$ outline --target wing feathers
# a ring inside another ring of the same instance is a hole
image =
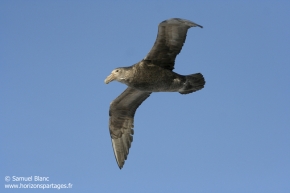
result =
[[[186,38],[187,30],[191,27],[197,26],[202,28],[202,26],[188,20],[176,18],[172,18],[164,21],[159,24],[157,38],[154,45],[150,51],[144,59],[145,60],[150,60],[153,64],[157,65],[166,69],[173,70],[174,68],[174,64],[176,56],[180,53]]]
[[[150,96],[151,92],[144,92],[128,87],[125,91],[112,102],[110,106],[110,113],[109,111],[110,118],[109,127],[112,140],[112,144],[116,160],[118,165],[120,169],[122,168],[129,152],[133,138],[134,131],[133,129],[134,115],[137,109],[143,101]]]

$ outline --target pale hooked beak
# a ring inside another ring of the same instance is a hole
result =
[[[114,74],[111,73],[105,80],[104,82],[107,84],[114,80],[115,80],[115,78]]]

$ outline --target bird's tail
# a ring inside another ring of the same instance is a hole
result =
[[[187,94],[200,90],[204,87],[205,83],[205,80],[202,74],[201,73],[198,73],[194,74],[186,76],[186,80],[185,85],[182,89],[180,89],[179,93],[182,94]]]

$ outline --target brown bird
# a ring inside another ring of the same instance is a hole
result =
[[[176,18],[172,18],[164,21],[159,24],[157,38],[152,48],[145,58],[139,62],[129,67],[122,67],[114,69],[109,76],[105,79],[105,83],[107,84],[115,80],[128,85],[127,89],[110,104],[109,117],[110,115],[109,127],[115,158],[120,169],[122,168],[129,152],[133,138],[134,130],[133,132],[134,115],[137,109],[141,104],[145,100],[149,97],[152,92],[178,92],[182,94],[187,94],[203,89],[205,82],[203,75],[199,73],[183,76],[172,71],[174,68],[175,59],[181,50],[186,38],[187,30],[191,27],[203,27],[188,20]]]

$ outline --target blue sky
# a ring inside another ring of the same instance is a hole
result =
[[[73,188],[59,190],[67,192],[172,192],[229,193],[274,192],[285,193],[290,191],[290,66],[290,36],[289,17],[290,5],[289,1],[117,1],[13,1],[1,0],[0,5],[0,121],[1,133],[0,137],[2,192],[30,192],[39,190],[25,189],[5,190],[5,176],[17,177],[40,176],[49,177],[49,183],[60,184],[73,183]],[[175,72],[182,74],[203,73],[206,80],[205,89],[187,96],[176,93],[153,93],[139,108],[135,116],[135,134],[129,156],[123,169],[119,170],[114,157],[108,129],[108,115],[109,105],[127,86],[115,82],[105,85],[104,80],[114,68],[131,65],[140,61],[149,52],[156,38],[158,23],[172,17],[186,18],[204,26],[204,28],[191,28],[188,32],[186,42],[176,61]],[[58,191],[49,188],[48,192]]]

